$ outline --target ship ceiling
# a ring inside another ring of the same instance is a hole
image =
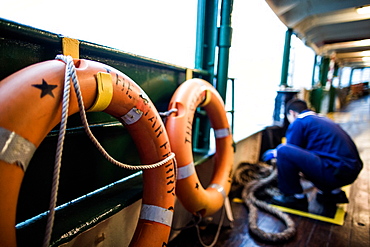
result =
[[[280,20],[298,36],[305,44],[313,49],[317,55],[335,57],[337,63],[342,66],[355,67],[370,67],[370,0],[266,0],[267,3]],[[366,12],[365,6],[369,6]]]

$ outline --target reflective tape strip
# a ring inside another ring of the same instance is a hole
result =
[[[215,136],[215,138],[222,138],[226,137],[230,135],[230,131],[229,128],[222,128],[224,129],[220,129],[214,130]]]
[[[88,112],[99,112],[105,110],[109,105],[113,97],[113,87],[111,74],[103,72],[98,72],[97,75],[97,95],[94,103],[88,110]]]
[[[140,219],[148,220],[151,221],[161,223],[170,227],[171,227],[172,224],[173,212],[167,209],[153,205],[143,204],[142,207],[140,215]]]
[[[10,164],[16,163],[19,167],[20,166],[25,172],[31,159],[36,149],[35,145],[24,138],[20,136],[14,132],[8,130],[0,127],[0,160],[4,161]]]
[[[178,173],[177,178],[178,180],[186,178],[190,176],[194,173],[195,173],[195,167],[193,162],[183,167],[178,167]]]
[[[144,113],[140,110],[136,108],[132,108],[128,113],[121,117],[121,118],[126,125],[128,125],[132,124],[136,122],[140,119],[143,114]]]
[[[226,193],[223,187],[224,186],[222,186],[218,184],[211,184],[207,187],[209,188],[213,188],[215,189],[222,194],[223,197],[226,198]]]

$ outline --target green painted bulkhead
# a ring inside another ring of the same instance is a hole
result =
[[[99,152],[87,136],[82,125],[79,114],[69,116],[63,155],[57,203],[56,217],[51,242],[52,246],[57,246],[69,240],[98,222],[116,213],[141,198],[142,188],[142,181],[141,172],[126,170],[109,163]],[[50,194],[58,134],[58,125],[54,130],[49,133],[35,153],[27,170],[22,184],[17,211],[17,232],[18,246],[41,246],[46,224],[46,212],[49,206]],[[171,97],[178,86],[185,81],[187,68],[135,55],[118,50],[79,40],[79,58],[97,61],[111,66],[121,71],[132,79],[147,93],[159,112],[166,111]],[[62,36],[6,20],[0,18],[0,80],[17,71],[30,65],[43,61],[55,59],[55,55],[62,54]],[[121,162],[129,164],[141,164],[132,139],[122,124],[109,115],[102,112],[86,114],[93,133],[111,156]],[[193,76],[209,80],[209,72],[192,68]],[[204,146],[204,140],[197,140],[198,144]],[[67,235],[65,229],[71,230]]]

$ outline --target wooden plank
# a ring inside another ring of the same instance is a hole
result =
[[[368,178],[370,173],[366,167],[361,175],[367,174],[365,179],[361,179],[357,184],[355,193],[356,205],[354,211],[353,218],[353,222],[351,234],[351,238],[350,245],[353,246],[369,246],[370,241],[369,230],[370,223],[369,221],[370,217],[369,212],[370,211],[369,204],[369,180]]]
[[[355,183],[354,184],[355,186],[352,191],[351,200],[355,200],[355,202],[350,240],[350,246],[370,246],[370,235],[369,231],[370,225],[370,213],[369,198],[370,186],[369,182],[370,172],[370,157],[369,153],[370,145],[370,122],[369,120],[363,121],[356,126],[362,131],[362,134],[355,137],[354,139],[358,148],[360,152],[360,155],[364,163],[364,167]],[[363,105],[359,108],[363,112],[369,113],[369,104]],[[369,114],[367,114],[367,119],[369,119]],[[367,106],[367,110],[365,109]]]
[[[307,239],[306,246],[327,246],[328,241],[330,238],[331,234],[330,227],[330,223],[323,222],[319,221],[317,221],[314,226],[315,226],[315,230],[314,228],[313,233],[309,239]]]
[[[297,234],[295,238],[295,241],[292,242],[287,244],[286,246],[292,247],[299,246],[308,246],[307,243],[314,233],[316,226],[315,227],[316,221],[311,219],[298,216],[295,216],[300,219],[299,220],[299,222],[296,218],[297,225],[296,223],[297,230]]]

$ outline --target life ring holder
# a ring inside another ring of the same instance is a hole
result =
[[[231,185],[231,177],[234,155],[234,148],[232,136],[225,110],[223,101],[216,89],[211,84],[204,80],[200,79],[190,79],[181,84],[175,92],[170,102],[168,109],[169,114],[166,120],[166,128],[170,141],[172,150],[176,155],[176,160],[178,168],[176,190],[176,196],[187,210],[195,215],[199,213],[204,217],[211,215],[218,211],[222,206],[229,193]],[[204,190],[195,171],[192,150],[192,125],[195,111],[198,106],[203,107],[207,113],[214,131],[216,140],[216,152],[214,158],[214,169],[212,178],[209,186]]]
[[[165,160],[163,165],[143,171],[143,196],[141,213],[130,246],[148,246],[154,244],[161,246],[167,244],[171,228],[174,205],[175,175],[175,165],[171,157],[172,152],[164,125],[155,107],[140,87],[128,77],[121,72],[107,65],[92,61],[74,58],[73,62],[80,86],[84,107],[93,111],[103,111],[115,117],[123,123],[135,142],[142,164],[151,164]],[[17,72],[0,81],[0,156],[0,221],[0,245],[11,246],[16,246],[15,222],[17,201],[24,173],[34,152],[48,133],[60,120],[59,116],[63,114],[61,102],[66,65],[62,60],[51,60],[32,65]],[[75,92],[71,91],[68,110],[70,116],[79,111],[78,99]]]

